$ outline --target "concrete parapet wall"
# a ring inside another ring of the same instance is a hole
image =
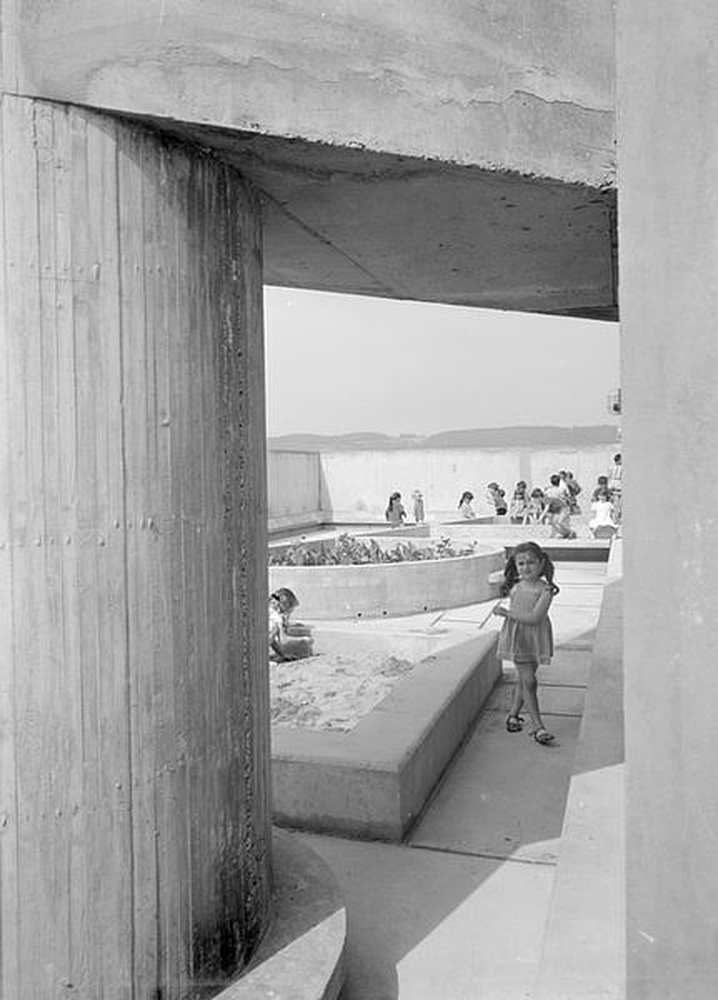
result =
[[[320,524],[330,519],[328,513],[322,509],[322,474],[320,454],[311,452],[293,452],[269,451],[267,455],[268,503],[268,527],[270,532],[298,525]]]
[[[427,516],[431,519],[456,514],[460,494],[467,489],[475,494],[474,506],[477,514],[486,515],[493,513],[484,496],[486,484],[493,480],[499,482],[509,498],[516,483],[521,478],[531,486],[547,487],[551,474],[561,469],[571,469],[584,490],[578,500],[587,506],[598,476],[608,474],[618,444],[582,448],[526,449],[416,449],[376,451],[324,452],[317,456],[321,470],[321,491],[317,493],[316,508],[326,513],[326,519],[336,522],[382,521],[390,492],[401,491],[409,520],[412,516],[411,491],[417,487],[424,493]],[[296,483],[290,474],[295,464],[290,452],[270,452],[274,469],[270,483],[270,517],[290,517],[295,503],[300,525],[306,505],[305,478]],[[273,491],[288,490],[287,497]]]
[[[300,599],[302,615],[312,619],[366,618],[409,614],[476,603],[490,599],[494,592],[489,582],[490,573],[503,567],[504,557],[503,548],[475,555],[445,559],[410,562],[351,565],[311,566],[270,566],[269,583],[271,592],[282,586],[292,589]]]

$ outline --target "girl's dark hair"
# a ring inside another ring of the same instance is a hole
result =
[[[458,504],[459,509],[465,500],[470,501],[474,499],[473,494],[469,491],[464,491],[462,494]]]
[[[519,575],[516,564],[516,557],[522,553],[531,553],[538,558],[542,565],[540,576],[544,578],[549,585],[554,596],[559,593],[560,588],[553,582],[554,572],[554,565],[549,555],[536,543],[532,541],[526,541],[518,544],[513,550],[507,561],[504,572],[504,581],[502,585],[502,596],[508,595],[519,579]]]
[[[270,597],[278,601],[282,606],[291,608],[292,609],[298,606],[299,602],[296,596],[292,590],[286,587],[282,587],[271,593]]]

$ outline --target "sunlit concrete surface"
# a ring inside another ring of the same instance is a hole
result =
[[[266,196],[264,278],[272,284],[464,305],[609,318],[616,318],[613,11],[610,0],[557,0],[438,5],[427,0],[409,0],[400,6],[341,2],[330,7],[295,0],[271,5],[255,0],[236,5],[224,0],[129,0],[121,5],[89,0],[69,0],[61,6],[21,0],[3,25],[6,80],[11,93],[71,103],[143,118],[153,127],[210,149],[234,166]]]
[[[348,978],[341,1000],[532,1000],[548,981],[555,993],[543,993],[543,1000],[559,996],[579,1000],[601,996],[620,997],[624,985],[613,942],[603,922],[605,909],[622,896],[622,881],[607,879],[602,867],[613,874],[613,858],[605,862],[603,826],[616,827],[610,804],[615,788],[607,789],[590,774],[579,776],[575,805],[591,806],[594,825],[589,832],[602,847],[598,854],[586,861],[579,812],[567,829],[566,809],[577,761],[588,761],[579,738],[607,565],[565,562],[557,567],[556,579],[561,589],[552,610],[558,648],[552,665],[541,669],[539,695],[546,723],[558,738],[558,746],[539,748],[526,733],[508,734],[503,725],[513,675],[509,666],[469,740],[445,776],[425,812],[402,846],[363,844],[330,837],[308,836],[308,842],[328,862],[339,882],[348,911]],[[563,900],[575,898],[587,872],[607,882],[598,904],[583,899],[584,915],[567,905],[564,914],[572,923],[572,935],[562,937],[561,923],[549,925],[556,879],[561,876]],[[562,982],[560,969],[589,926],[599,935],[589,947],[591,961],[605,960],[600,984],[575,978],[580,959],[571,966],[571,980]],[[487,604],[432,618],[420,615],[425,627],[476,631]],[[563,849],[573,863],[562,873]],[[404,627],[418,627],[414,617]]]

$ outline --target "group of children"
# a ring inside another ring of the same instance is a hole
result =
[[[577,498],[583,490],[571,470],[561,470],[550,476],[549,485],[544,489],[537,487],[530,490],[526,481],[519,479],[508,502],[505,491],[497,482],[491,482],[486,486],[485,500],[496,516],[508,516],[510,522],[516,524],[546,524],[550,526],[552,537],[575,538],[576,534],[571,525],[571,516],[582,512]],[[621,455],[616,453],[610,476],[599,476],[591,498],[591,507],[594,516],[588,524],[595,537],[606,537],[615,533],[621,521],[622,471]],[[400,492],[394,492],[390,495],[385,514],[386,520],[394,527],[402,525],[408,517]],[[461,493],[457,506],[460,516],[465,519],[477,519],[473,492],[466,490]],[[424,497],[420,489],[412,492],[414,523],[423,523],[425,519]]]

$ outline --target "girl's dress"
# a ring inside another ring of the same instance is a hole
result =
[[[398,502],[394,502],[387,507],[385,514],[386,520],[394,527],[401,526],[406,515],[405,510],[402,504]]]
[[[465,501],[460,504],[458,509],[462,517],[468,519],[472,519],[477,518],[472,505],[471,501]]]
[[[497,655],[499,659],[515,662],[524,662],[537,661],[544,664],[549,663],[553,655],[554,647],[552,626],[549,616],[545,615],[540,621],[534,624],[520,622],[514,619],[506,618],[501,629],[497,650]],[[518,582],[511,590],[509,610],[525,614],[532,612],[538,600],[547,591],[553,590],[547,582],[543,581],[535,588]]]
[[[519,521],[526,515],[528,507],[528,501],[526,493],[520,493],[514,492],[509,509],[509,514],[510,518]]]

